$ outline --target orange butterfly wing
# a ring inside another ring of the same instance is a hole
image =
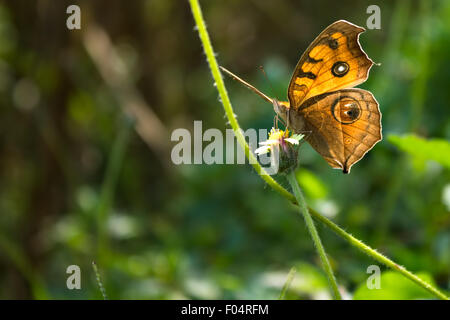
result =
[[[344,20],[339,20],[326,28],[311,44],[301,57],[296,67],[290,82],[288,90],[288,96],[291,108],[296,109],[305,101],[310,98],[324,93],[344,88],[350,88],[363,82],[367,79],[369,71],[373,62],[362,49],[358,40],[359,36],[365,29]]]
[[[305,138],[309,143],[333,168],[342,169],[344,173],[349,173],[352,165],[361,159],[376,143],[382,139],[381,128],[381,115],[377,102],[372,94],[368,91],[356,88],[351,88],[323,94],[309,99],[294,113],[304,119],[304,125],[303,130],[307,131]]]

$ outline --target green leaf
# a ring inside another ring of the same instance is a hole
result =
[[[398,273],[393,271],[386,271],[381,274],[380,281],[380,289],[369,289],[366,281],[359,285],[354,294],[353,299],[356,300],[401,300],[424,299],[432,299],[433,295],[424,289],[416,285]],[[427,273],[416,273],[421,278],[434,286],[434,282],[431,276]]]
[[[401,136],[395,135],[391,135],[388,137],[388,141],[397,146],[401,150],[406,152],[414,156],[424,160],[433,160],[450,169],[450,143],[443,139],[431,139],[427,140],[423,138],[410,134]]]

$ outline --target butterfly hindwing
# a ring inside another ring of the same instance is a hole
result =
[[[310,134],[306,134],[305,138],[314,149],[334,168],[342,169],[344,173],[348,173],[352,165],[358,161],[382,138],[381,131],[381,114],[379,110],[378,104],[373,95],[368,91],[356,88],[351,89],[345,89],[313,97],[306,101],[296,112],[305,120],[303,129]]]

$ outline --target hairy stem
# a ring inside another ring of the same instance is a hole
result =
[[[249,147],[245,140],[236,118],[222,78],[209,36],[207,32],[206,27],[198,0],[189,0],[193,15],[206,56],[209,65],[227,117],[239,143],[245,152],[246,156],[256,171],[266,183],[288,200],[296,203],[296,197],[279,184],[270,176],[265,171],[256,160],[254,155],[250,151]],[[440,299],[449,299],[446,295],[431,285],[396,263],[378,252],[354,237],[328,219],[310,208],[309,211],[314,218],[320,221],[353,246],[357,248],[371,257],[375,260],[397,271],[404,276],[425,289]]]
[[[367,245],[362,241],[356,238],[334,223],[316,211],[311,208],[309,208],[310,213],[313,215],[315,219],[320,221],[353,246],[374,259],[375,260],[398,272],[418,285],[425,289],[438,298],[445,300],[449,300],[449,297],[436,288],[408,270],[404,267],[396,263],[376,250]]]
[[[285,283],[280,293],[278,300],[283,300],[294,278],[296,272],[296,268],[294,267],[292,267],[289,272]]]
[[[100,274],[96,263],[93,260],[92,264],[96,278],[96,280],[103,298],[104,300],[108,300],[106,293],[106,291],[101,280]]]
[[[303,195],[296,178],[295,173],[292,169],[287,175],[287,178],[290,184],[295,196],[300,209],[300,213],[301,213],[305,221],[307,227],[315,246],[322,263],[322,266],[326,274],[335,299],[340,300],[342,299],[338,288],[334,274],[321,241],[320,237],[314,224],[314,222],[310,214]]]

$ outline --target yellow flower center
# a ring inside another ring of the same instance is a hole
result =
[[[284,138],[290,137],[289,136],[289,132],[287,128],[286,131],[280,130],[281,129],[276,129],[272,128],[269,134],[269,140],[281,140]]]

